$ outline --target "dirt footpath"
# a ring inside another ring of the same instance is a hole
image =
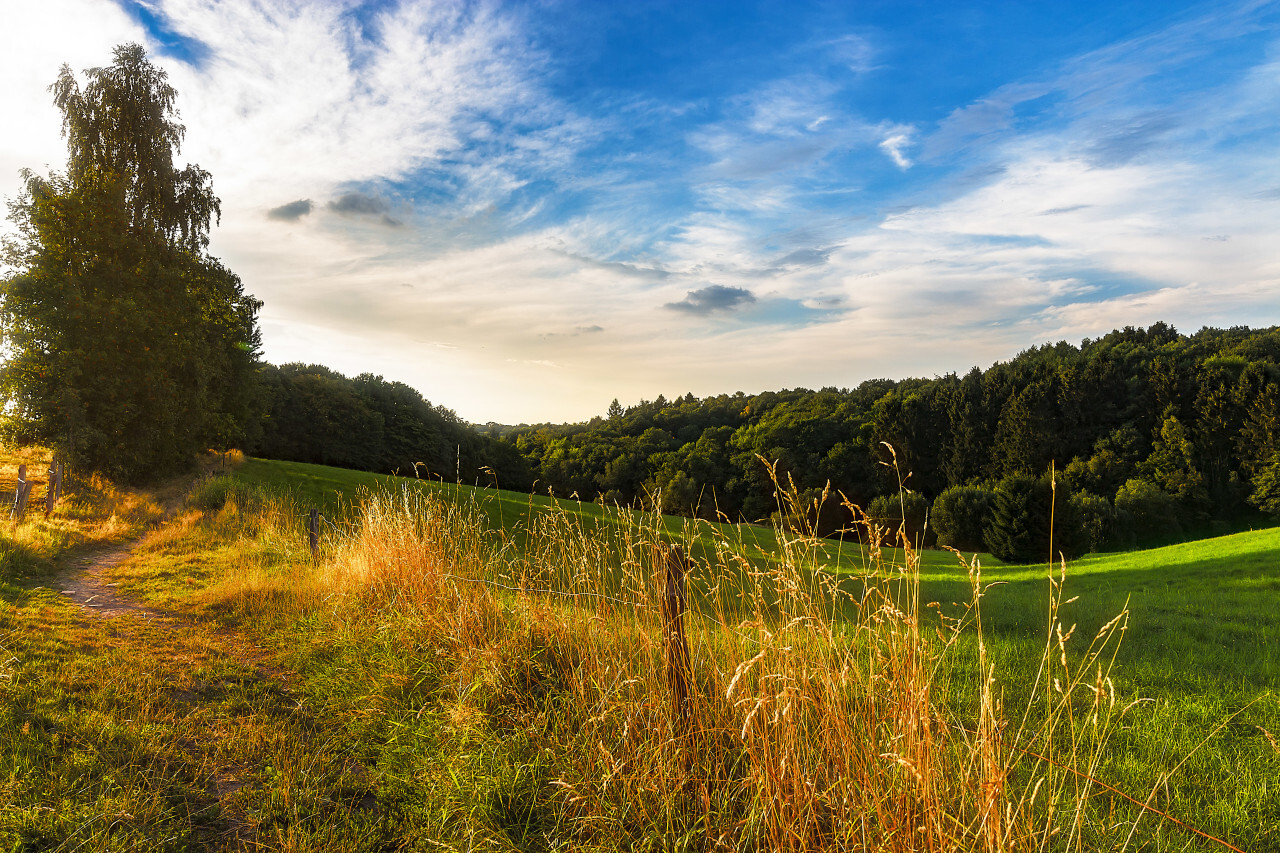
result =
[[[113,546],[84,553],[73,557],[63,569],[50,583],[50,588],[61,593],[86,611],[102,617],[113,617],[131,613],[147,617],[172,618],[174,614],[145,606],[122,596],[116,590],[117,584],[105,580],[111,570],[127,560],[133,551],[142,542],[141,538],[122,546]]]

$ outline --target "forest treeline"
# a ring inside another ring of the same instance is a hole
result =
[[[580,424],[473,427],[405,385],[367,374],[351,379],[319,365],[263,366],[264,417],[248,448],[257,455],[538,492],[719,520],[787,522],[830,536],[868,517],[895,529],[904,521],[911,537],[1022,562],[1044,559],[1052,548],[1069,556],[1204,535],[1280,514],[1280,329],[1204,329],[1188,337],[1161,322],[1146,329],[1127,327],[1095,340],[1038,346],[988,368],[929,379],[869,380],[852,389],[793,390],[644,401],[625,408],[615,400],[605,415]],[[774,478],[797,491],[808,511],[780,508]]]
[[[481,433],[446,407],[433,405],[412,387],[367,373],[351,379],[325,366],[292,363],[279,366],[263,364],[260,371],[261,419],[245,431],[245,451],[268,458],[475,484],[493,484],[492,471],[518,471],[520,483],[529,483],[527,464],[513,446]]]
[[[624,505],[659,505],[665,512],[737,521],[778,520],[780,510],[768,462],[776,464],[776,476],[812,503],[828,489],[829,499],[806,520],[825,535],[846,527],[854,518],[839,496],[893,526],[905,515],[910,535],[917,535],[929,513],[930,541],[1022,561],[1042,559],[1049,553],[1050,500],[1055,508],[1055,549],[1071,554],[1172,540],[1248,522],[1262,511],[1280,514],[1280,329],[1209,329],[1185,337],[1163,322],[1147,328],[1126,327],[1077,346],[1064,342],[1036,347],[986,369],[928,379],[870,380],[852,389],[795,390],[646,401],[625,408],[615,401],[606,414],[587,423],[494,429],[528,461],[528,470],[505,475],[505,485],[545,490]],[[910,494],[899,500],[899,474]]]

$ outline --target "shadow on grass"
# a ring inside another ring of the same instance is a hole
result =
[[[27,591],[25,587],[29,581],[44,579],[55,571],[56,566],[27,542],[15,542],[6,535],[0,539],[0,598],[11,604],[16,604],[26,600]]]

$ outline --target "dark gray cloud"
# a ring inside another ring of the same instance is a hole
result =
[[[756,302],[756,296],[747,289],[720,285],[711,285],[700,289],[687,292],[685,299],[678,302],[666,303],[666,308],[696,315],[706,315],[719,311],[727,311]]]
[[[267,212],[268,218],[284,221],[294,222],[311,213],[314,207],[313,202],[309,199],[302,199],[273,208]]]
[[[327,204],[330,210],[341,214],[353,214],[374,215],[386,213],[389,209],[387,202],[383,199],[373,196],[352,192],[343,195]]]
[[[383,224],[394,227],[401,224],[398,220],[394,219],[389,215],[390,205],[385,199],[379,197],[357,192],[350,192],[342,195],[328,203],[327,209],[342,216],[364,216],[379,217]]]

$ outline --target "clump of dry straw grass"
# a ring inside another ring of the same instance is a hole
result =
[[[366,496],[314,568],[296,552],[290,562],[303,567],[286,585],[310,607],[326,607],[354,622],[391,626],[453,668],[453,719],[517,726],[555,756],[542,798],[558,837],[598,846],[642,839],[665,849],[947,851],[1083,850],[1098,830],[1091,822],[1092,775],[1120,713],[1109,671],[1126,617],[1121,613],[1082,650],[1069,653],[1072,630],[1057,621],[1063,574],[1052,572],[1047,640],[1029,705],[1012,718],[1003,706],[1000,677],[982,638],[983,581],[977,559],[967,563],[973,599],[956,613],[940,618],[920,603],[920,556],[900,530],[883,530],[853,507],[864,558],[841,565],[840,551],[803,524],[777,531],[772,554],[754,547],[738,528],[689,522],[683,544],[691,554],[689,633],[693,692],[688,725],[672,714],[666,676],[661,611],[663,519],[614,509],[593,521],[569,509],[530,508],[520,522],[501,531],[490,525],[479,501],[411,487]],[[781,518],[802,519],[817,515],[789,489],[778,487]],[[964,671],[953,660],[961,644],[976,636],[976,663]],[[972,700],[955,701],[948,688],[961,677],[977,684]],[[298,512],[281,510],[266,528],[297,528]]]

